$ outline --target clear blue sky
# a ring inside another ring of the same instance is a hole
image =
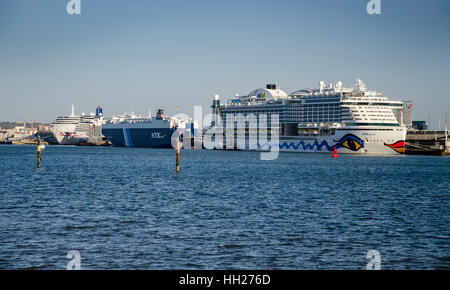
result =
[[[58,115],[69,112],[70,105],[74,103],[79,111],[90,112],[98,105],[102,105],[106,115],[132,111],[144,114],[163,105],[169,113],[174,113],[177,105],[182,112],[191,113],[194,105],[203,105],[208,112],[212,97],[217,93],[224,101],[237,93],[245,94],[268,83],[276,82],[288,93],[304,87],[316,87],[321,79],[327,83],[342,80],[345,86],[354,85],[356,77],[363,79],[370,88],[380,90],[393,99],[411,100],[415,103],[414,119],[427,119],[428,112],[432,112],[432,124],[445,117],[443,112],[450,109],[450,0],[382,0],[382,15],[368,15],[366,11],[367,0],[317,0],[275,1],[253,0],[188,1],[94,0],[81,0],[82,15],[67,15],[65,7],[69,0],[1,0],[0,5],[0,120],[24,121],[30,118],[50,122]]]

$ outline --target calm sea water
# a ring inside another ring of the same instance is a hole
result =
[[[66,255],[69,250],[80,251],[82,269],[365,269],[369,260],[366,256],[369,249],[381,252],[381,269],[450,269],[450,158],[417,156],[381,157],[342,156],[333,160],[330,155],[282,153],[276,161],[260,161],[257,152],[183,150],[181,158],[181,174],[175,174],[175,151],[170,149],[91,148],[49,146],[43,151],[42,168],[37,171],[35,147],[2,145],[0,151],[0,269],[65,269],[68,262]]]

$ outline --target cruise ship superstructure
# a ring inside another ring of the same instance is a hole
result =
[[[101,107],[97,107],[96,114],[92,113],[88,115],[83,114],[80,116],[75,114],[75,109],[73,104],[70,112],[72,113],[68,116],[59,116],[56,120],[52,122],[51,130],[60,145],[75,145],[88,140],[95,137],[93,136],[99,135],[101,126],[105,122],[103,116],[103,111]]]
[[[272,84],[260,89],[255,90],[244,96],[237,96],[231,99],[225,104],[220,104],[220,99],[216,96],[213,102],[212,109],[220,118],[225,132],[226,128],[227,118],[234,118],[241,113],[248,121],[248,114],[266,114],[268,120],[267,124],[268,136],[267,141],[258,139],[251,143],[248,139],[252,135],[247,123],[244,129],[247,140],[244,148],[236,149],[259,150],[269,150],[274,146],[279,146],[280,151],[297,152],[332,152],[335,148],[340,153],[371,154],[391,155],[405,153],[406,127],[395,117],[394,110],[403,111],[403,102],[390,100],[380,92],[368,90],[363,82],[358,79],[356,85],[351,88],[344,88],[341,82],[327,86],[321,81],[318,89],[301,89],[288,94]],[[279,118],[279,127],[271,127],[270,114],[277,114]],[[239,128],[236,128],[233,140],[227,140],[224,132],[224,144],[234,142],[231,147],[235,147]],[[270,139],[275,130],[279,137],[279,142]]]

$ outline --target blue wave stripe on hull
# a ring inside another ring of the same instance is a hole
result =
[[[326,140],[323,140],[320,144],[317,140],[312,144],[306,143],[303,141],[301,141],[296,144],[293,142],[286,142],[279,144],[279,148],[280,150],[285,148],[287,149],[291,149],[297,150],[301,149],[304,151],[309,150],[314,151],[314,148],[316,148],[315,151],[322,151],[323,146],[324,147],[329,151],[333,151],[333,147],[332,147],[328,144]],[[261,148],[268,147],[269,149],[273,146],[268,143],[265,143],[261,146],[258,142],[258,145],[257,143],[258,149],[263,149]]]
[[[313,144],[305,143],[304,141],[300,141],[296,146],[294,142],[285,142],[281,144],[279,144],[280,149],[287,148],[285,149],[290,149],[291,147],[296,150],[298,150],[301,145],[303,151],[308,150],[314,150],[314,147],[316,147],[316,151],[322,151],[323,146],[324,148],[325,146],[328,151],[333,151],[333,149],[325,140],[320,143],[316,140]]]
[[[364,141],[358,137],[352,134],[346,134],[338,140],[332,140],[336,143],[331,147],[325,139],[320,144],[318,140],[315,140],[313,144],[307,143],[300,141],[296,144],[293,142],[285,142],[278,145],[280,150],[285,148],[288,150],[292,148],[295,150],[299,150],[300,148],[304,151],[313,151],[317,152],[322,150],[324,148],[330,152],[332,152],[334,149],[345,148],[355,152],[364,147]],[[265,144],[270,149],[272,145],[266,142]],[[257,147],[261,149],[261,147],[258,143]]]

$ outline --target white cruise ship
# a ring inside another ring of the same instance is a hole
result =
[[[214,113],[220,116],[215,122],[221,122],[226,132],[227,118],[232,118],[235,125],[234,135],[226,140],[227,133],[223,135],[225,149],[264,150],[269,150],[274,146],[279,146],[280,151],[297,152],[331,152],[336,149],[338,153],[372,154],[384,155],[401,154],[405,152],[405,141],[407,128],[402,124],[402,117],[397,120],[395,112],[401,117],[404,110],[402,101],[391,101],[381,93],[368,90],[363,82],[358,79],[356,85],[351,88],[342,88],[342,82],[327,86],[321,81],[318,89],[302,89],[289,94],[271,84],[265,88],[257,89],[244,96],[237,96],[231,99],[225,104],[221,104],[217,95],[214,100],[212,107]],[[235,121],[238,114],[242,114],[246,121],[250,120],[248,115],[257,116],[261,114],[267,114],[268,141],[258,139],[252,141],[250,136],[257,136],[254,128],[249,128],[247,121],[244,128],[239,128]],[[271,127],[270,121],[271,114],[279,114],[279,127]],[[237,143],[239,131],[245,136],[245,143]],[[275,132],[279,137],[279,141],[271,141],[271,136]]]
[[[102,108],[97,106],[96,114],[90,113],[92,114],[79,116],[75,114],[75,109],[72,104],[71,112],[70,116],[59,116],[52,124],[52,130],[53,134],[57,140],[60,145],[75,145],[88,140],[93,137],[96,133],[101,132],[101,126],[104,122]]]

